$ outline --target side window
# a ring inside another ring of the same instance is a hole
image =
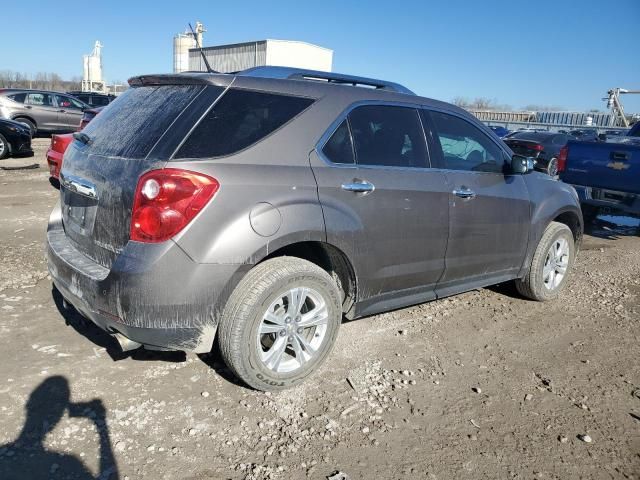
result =
[[[25,103],[26,93],[19,93],[17,94],[8,95],[8,97],[14,101],[20,103]]]
[[[91,105],[96,106],[103,106],[108,105],[109,101],[110,100],[106,97],[94,97],[92,102]]]
[[[351,164],[355,163],[352,142],[347,120],[344,120],[341,124],[335,131],[323,148],[323,153],[331,162],[341,164]]]
[[[356,108],[348,115],[355,146],[356,163],[360,165],[390,166],[397,167],[427,167],[427,152],[424,134],[419,118],[417,110],[412,108],[391,106],[366,105]]]
[[[312,104],[313,100],[306,98],[236,89],[231,89],[225,94],[198,125],[175,155],[176,158],[209,158],[230,155],[254,144],[281,127]]]
[[[41,93],[31,93],[27,94],[25,103],[31,105],[40,106],[53,107],[53,100],[51,94]]]
[[[435,137],[439,141],[443,154],[444,168],[454,170],[502,173],[505,161],[502,151],[493,141],[479,129],[469,122],[453,115],[431,111],[430,116],[435,128]]]

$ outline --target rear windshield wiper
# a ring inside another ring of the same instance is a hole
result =
[[[75,132],[74,134],[73,132],[73,137],[76,141],[77,140],[86,145],[88,145],[92,143],[92,139],[86,133],[80,132]]]

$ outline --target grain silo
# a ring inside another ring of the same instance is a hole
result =
[[[202,46],[202,35],[206,30],[201,22],[196,22],[195,31],[196,36],[189,30],[176,35],[173,40],[173,72],[176,73],[184,72],[189,70],[189,50],[195,48],[198,43]]]

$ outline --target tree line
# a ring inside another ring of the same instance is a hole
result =
[[[50,72],[39,72],[33,75],[28,75],[22,72],[18,72],[9,70],[0,70],[0,88],[22,88],[37,89],[66,92],[67,91],[80,90],[82,80],[80,76],[76,76],[69,80],[64,80],[59,74]]]

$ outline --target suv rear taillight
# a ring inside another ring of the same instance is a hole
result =
[[[558,173],[565,171],[566,167],[566,163],[568,155],[568,149],[569,149],[568,145],[566,145],[561,148],[557,157],[557,169]]]
[[[206,175],[184,170],[168,168],[149,171],[139,179],[135,193],[130,232],[130,239],[136,241],[150,243],[162,242],[174,236],[186,227],[195,216],[202,210],[215,194],[220,186],[217,180]]]

